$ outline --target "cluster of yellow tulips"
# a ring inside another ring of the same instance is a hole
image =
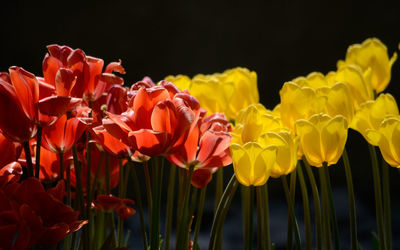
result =
[[[197,75],[192,78],[183,75],[169,76],[165,79],[174,83],[181,89],[187,89],[210,113],[223,112],[234,126],[230,148],[235,175],[226,189],[221,201],[231,198],[237,180],[242,186],[243,201],[252,203],[244,204],[245,213],[252,216],[253,188],[257,191],[257,209],[260,213],[259,222],[264,225],[260,227],[264,234],[262,246],[266,249],[270,249],[268,217],[268,205],[265,201],[267,180],[271,177],[282,179],[289,208],[289,230],[293,230],[297,246],[301,248],[303,244],[299,235],[293,205],[293,183],[289,186],[286,182],[286,175],[291,174],[291,182],[296,182],[295,176],[297,172],[303,196],[306,233],[305,242],[306,249],[312,249],[310,222],[310,214],[308,206],[307,187],[301,168],[306,168],[314,198],[316,235],[316,249],[330,249],[332,244],[337,249],[340,244],[329,177],[328,166],[336,164],[342,156],[345,167],[349,194],[352,249],[358,249],[355,206],[351,171],[345,148],[349,127],[361,133],[369,144],[372,163],[377,213],[378,239],[380,249],[391,249],[391,231],[388,186],[387,165],[379,166],[375,146],[379,148],[385,162],[394,167],[400,167],[400,119],[398,107],[392,95],[382,93],[389,84],[391,77],[391,68],[397,57],[396,53],[390,56],[385,45],[378,38],[370,38],[361,43],[349,46],[344,60],[338,60],[337,70],[325,74],[313,72],[284,83],[279,93],[281,102],[271,111],[259,103],[256,73],[244,68],[236,68],[210,75]],[[249,242],[247,248],[252,249],[252,222],[245,219],[245,225],[249,224],[250,235],[245,229]],[[318,190],[311,166],[318,167],[320,188]],[[384,190],[382,199],[381,181]],[[218,217],[213,222],[218,226]]]

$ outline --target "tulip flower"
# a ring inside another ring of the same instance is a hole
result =
[[[113,74],[113,72],[117,72],[121,74],[125,74],[125,71],[120,62],[113,62],[107,65],[104,73],[102,73],[104,62],[102,59],[84,55],[86,54],[80,49],[73,49],[67,46],[51,45],[47,46],[49,53],[45,57],[43,63],[43,73],[45,81],[58,89],[67,95],[84,99],[90,102],[97,100],[112,84],[123,84],[123,79]],[[58,81],[58,77],[66,80],[64,81]]]
[[[13,246],[18,249],[27,249],[35,245],[44,246],[50,246],[55,244],[62,240],[65,236],[80,229],[80,228],[88,222],[78,220],[78,216],[79,212],[74,211],[71,207],[65,205],[58,199],[64,195],[58,192],[64,192],[64,187],[59,187],[46,191],[38,180],[33,178],[29,178],[20,183],[16,183],[7,186],[4,190],[0,188],[0,196],[2,201],[0,221],[4,221],[6,215],[7,217],[7,224],[0,223],[7,226],[0,229],[6,234],[2,234],[0,242],[1,247],[9,248]],[[8,236],[10,238],[3,238],[4,236]],[[58,184],[63,186],[63,182]]]
[[[46,126],[54,123],[57,118],[73,107],[79,104],[79,100],[68,97],[70,96],[45,95],[51,93],[51,87],[40,81],[32,74],[19,67],[14,66],[9,68],[10,75],[10,79],[15,91],[15,93],[22,108],[28,118],[35,123],[41,126]]]
[[[343,152],[347,137],[347,130],[348,126],[346,118],[340,115],[333,117],[333,118],[328,115],[320,113],[312,116],[307,120],[302,119],[297,121],[295,124],[295,128],[296,134],[299,138],[300,142],[300,146],[308,162],[312,165],[317,167],[321,167],[325,164],[329,165],[336,164]]]
[[[71,118],[67,119],[67,115],[63,114],[53,125],[43,128],[42,144],[45,148],[55,153],[64,153],[70,150],[75,143],[79,140],[86,128],[86,125],[77,118]]]
[[[358,66],[363,70],[364,74],[370,74],[371,80],[372,89],[379,93],[385,89],[389,83],[391,78],[391,68],[393,64],[397,60],[397,55],[395,52],[390,59],[387,51],[387,47],[377,38],[370,38],[365,40],[362,44],[354,44],[350,46],[347,51],[345,61],[338,61],[338,69],[345,65],[350,65],[354,64]]]
[[[290,82],[285,83],[280,92],[281,100],[280,108],[282,123],[293,131],[295,122],[300,119],[308,119],[313,115],[323,112],[331,116],[341,115],[345,117],[350,121],[353,119],[354,111],[353,102],[349,88],[345,83],[339,82],[336,83],[331,86],[327,86],[323,75],[319,73],[313,73],[305,78],[297,78]]]
[[[16,93],[14,88],[11,83],[8,74],[3,73],[2,75],[0,72],[0,114],[1,112],[0,121],[0,129],[4,135],[14,141],[21,142],[25,142],[33,138],[36,134],[37,128],[35,124],[27,117],[19,101]],[[2,79],[8,79],[7,81]],[[10,119],[11,116],[14,119]]]
[[[132,208],[126,205],[129,204],[133,205],[134,201],[130,199],[125,199],[127,198],[122,199],[114,196],[110,194],[107,195],[98,195],[95,201],[94,202],[96,208],[103,211],[110,212],[115,211],[120,218],[125,220],[126,219],[127,219],[136,213],[136,211]]]
[[[220,112],[225,114],[229,120],[235,120],[238,112],[249,105],[258,103],[259,97],[257,87],[257,77],[256,73],[245,68],[236,67],[236,68],[227,70],[222,73],[216,73],[212,75],[204,75],[200,74],[195,76],[191,79],[189,77],[180,75],[176,76],[170,76],[166,77],[166,80],[174,83],[181,89],[187,89],[190,93],[192,95],[198,99],[202,107],[211,113],[215,113]],[[210,93],[214,93],[211,96]]]
[[[399,115],[398,107],[396,101],[391,94],[380,94],[376,100],[368,101],[362,104],[360,108],[355,115],[350,127],[355,130],[362,134],[363,136],[370,144],[375,145],[369,138],[367,135],[367,130],[378,130],[382,121],[388,116],[394,116]]]
[[[118,126],[112,126],[112,124],[103,124],[106,130],[114,136],[141,153],[148,156],[154,156],[167,154],[183,143],[189,132],[191,125],[196,123],[199,118],[200,112],[200,106],[196,99],[184,92],[180,92],[172,83],[164,82],[157,86],[146,87],[147,83],[140,82],[131,87],[134,91],[129,110],[118,116],[107,111],[108,118]],[[134,89],[137,85],[139,90]]]
[[[6,137],[0,132],[0,153],[1,151],[0,158],[0,168],[12,162],[17,161],[21,153],[22,148],[21,144],[15,142],[11,140]]]
[[[167,156],[168,160],[178,166],[184,168],[189,169],[189,166],[194,166],[192,184],[197,187],[203,187],[211,181],[212,175],[219,167],[223,167],[228,165],[232,162],[229,149],[231,138],[229,134],[231,127],[224,114],[216,113],[205,118],[201,118],[190,132],[184,144],[179,147],[171,154]]]
[[[400,168],[400,116],[396,115],[398,116],[393,116],[386,119],[382,122],[377,130],[367,130],[366,135],[368,138],[372,145],[378,146],[381,152],[383,157],[387,163],[394,167]]]

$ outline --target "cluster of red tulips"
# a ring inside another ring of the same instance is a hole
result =
[[[35,246],[60,246],[63,239],[64,249],[76,248],[95,249],[106,246],[127,247],[127,235],[124,231],[123,221],[137,212],[133,208],[134,201],[126,197],[128,182],[132,178],[142,225],[143,245],[159,247],[160,198],[164,158],[171,162],[171,169],[178,165],[183,187],[205,187],[210,181],[213,173],[219,168],[231,164],[229,147],[231,127],[224,114],[218,113],[205,115],[207,111],[201,108],[199,102],[186,91],[180,91],[172,82],[162,81],[157,84],[147,77],[127,88],[121,75],[126,73],[120,62],[110,62],[104,69],[104,60],[86,55],[81,49],[73,49],[67,46],[49,45],[42,65],[43,77],[36,76],[20,67],[13,66],[0,75],[0,249],[25,249]],[[151,244],[148,244],[135,162],[142,163],[146,179],[150,224]],[[189,216],[181,216],[177,225],[178,244],[191,245],[188,236],[190,220]],[[181,201],[178,210],[185,213],[189,211],[189,190],[182,189],[178,191]],[[168,234],[164,239],[169,242],[170,228]]]

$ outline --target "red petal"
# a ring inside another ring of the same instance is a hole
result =
[[[168,143],[168,134],[163,132],[156,132],[151,130],[145,129],[140,129],[142,130],[134,131],[129,133],[129,137],[132,141],[134,148],[143,154],[151,157],[163,154],[166,151]]]
[[[121,60],[118,61],[120,62],[112,62],[107,65],[105,71],[105,73],[110,73],[117,72],[121,74],[125,74],[126,73],[124,68],[123,68],[121,64]]]
[[[199,188],[203,188],[211,181],[212,177],[212,170],[208,169],[198,169],[193,172],[192,180],[191,182],[193,186]]]
[[[36,134],[36,127],[32,121],[28,118],[20,105],[15,93],[14,89],[11,85],[4,81],[0,79],[0,128],[5,136],[15,141],[22,142],[28,141],[30,139]],[[11,116],[14,119],[10,119]]]
[[[48,97],[43,99],[38,102],[38,106],[41,113],[45,115],[52,116],[57,116],[57,117],[62,115],[65,114],[69,107],[71,101],[71,97],[67,96],[50,96]]]
[[[58,96],[70,96],[71,89],[73,88],[76,82],[76,77],[71,70],[63,68],[60,68],[57,73],[55,77],[55,83],[56,91]]]
[[[64,197],[66,192],[65,191],[65,184],[64,180],[60,180],[55,187],[48,189],[47,192],[49,194],[55,199],[61,202],[63,202],[63,197]]]
[[[37,103],[39,99],[39,86],[38,82],[36,78],[32,73],[28,72],[23,69],[19,67],[14,66],[9,68],[10,76],[13,85],[17,96],[26,115],[33,121],[37,121],[38,116],[37,111],[35,108],[36,101]]]
[[[45,81],[54,86],[55,84],[55,80],[57,72],[63,65],[61,61],[53,56],[51,56],[48,54],[46,54],[44,59],[42,65],[43,74]]]

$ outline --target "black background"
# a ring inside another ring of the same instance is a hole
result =
[[[185,74],[192,76],[198,73],[212,73],[239,66],[246,67],[257,72],[260,100],[267,108],[273,108],[279,101],[279,90],[284,82],[313,71],[325,73],[336,69],[336,61],[344,58],[348,45],[359,43],[369,37],[378,37],[387,45],[390,55],[397,51],[400,40],[400,9],[394,2],[372,1],[357,2],[341,1],[197,1],[152,2],[148,1],[81,1],[77,2],[7,1],[2,0],[0,8],[0,24],[2,28],[0,40],[0,71],[7,71],[9,66],[18,65],[37,75],[41,75],[41,63],[46,52],[46,45],[54,43],[82,49],[89,55],[103,58],[105,63],[121,59],[127,72],[125,80],[129,85],[149,75],[155,82],[171,74]],[[352,164],[359,210],[359,233],[364,249],[370,249],[370,231],[375,230],[373,188],[367,145],[359,134],[351,130],[349,134],[348,150]],[[286,213],[274,216],[274,211],[285,210],[279,180],[271,180],[271,221],[272,238],[279,246],[285,237]],[[341,235],[345,245],[349,237],[347,217],[347,195],[342,189],[345,184],[344,171],[340,164],[331,168],[332,183],[335,187],[335,198],[338,208],[343,214]],[[226,249],[241,249],[241,220],[239,206],[226,219],[234,226],[226,227],[225,242]],[[392,168],[391,172],[394,240],[400,233],[400,220],[398,196],[400,172]],[[395,98],[400,98],[400,62],[395,62],[392,71],[392,80],[386,91],[392,93]],[[133,225],[133,240],[139,245],[139,233]],[[210,227],[206,218],[204,225],[204,240]],[[131,224],[138,223],[135,217]],[[299,204],[299,218],[302,212]]]

